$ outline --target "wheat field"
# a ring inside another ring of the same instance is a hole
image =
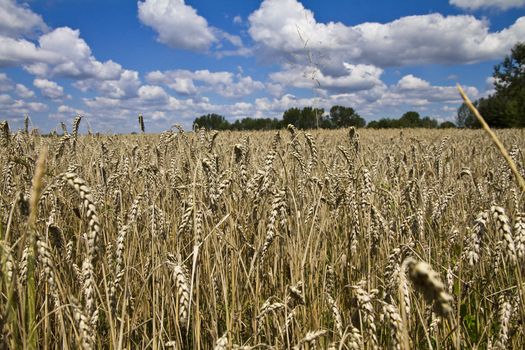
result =
[[[521,349],[525,347],[525,199],[503,158],[480,130],[364,130],[300,131],[293,127],[277,132],[185,132],[178,126],[158,135],[78,135],[79,117],[68,134],[64,128],[64,135],[43,137],[28,129],[13,134],[6,123],[2,124],[0,164],[0,244],[1,259],[0,294],[0,348],[83,349],[461,349]],[[498,131],[521,173],[525,176],[525,139],[523,130]]]

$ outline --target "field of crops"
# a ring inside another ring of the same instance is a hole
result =
[[[0,241],[1,263],[0,288],[0,348],[85,349],[288,349],[409,349],[468,348],[521,349],[525,348],[525,194],[521,192],[503,158],[482,131],[454,130],[366,130],[300,131],[292,127],[278,132],[184,132],[178,127],[158,135],[101,136],[77,134],[80,119],[75,120],[73,130],[61,136],[43,137],[31,132],[11,133],[4,124],[0,149]],[[498,131],[521,173],[525,174],[525,136],[523,130]]]

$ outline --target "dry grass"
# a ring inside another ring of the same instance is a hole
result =
[[[303,132],[294,128],[275,132],[184,133],[178,128],[160,135],[110,136],[76,135],[80,118],[66,137],[42,137],[26,132],[12,133],[2,123],[0,201],[0,348],[41,348],[268,349],[485,348],[525,348],[523,278],[525,262],[524,198],[508,166],[481,131],[395,130],[386,131],[348,130]],[[509,130],[498,133],[522,175],[525,167],[523,131]],[[48,149],[45,167],[36,159]]]

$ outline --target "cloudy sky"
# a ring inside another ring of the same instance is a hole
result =
[[[207,113],[219,113],[231,120],[247,117],[281,117],[284,110],[293,107],[313,106],[327,109],[336,104],[353,107],[368,121],[385,117],[397,117],[410,109],[442,120],[453,120],[460,102],[455,87],[460,82],[473,100],[490,93],[492,69],[519,39],[525,40],[525,0],[374,0],[263,0],[141,0],[0,0],[0,119],[8,119],[12,129],[21,127],[24,114],[30,115],[33,126],[47,132],[56,128],[60,121],[70,123],[76,113],[82,114],[94,130],[104,132],[129,132],[138,130],[137,115],[143,113],[148,131],[163,131],[176,122],[189,129],[194,118]]]

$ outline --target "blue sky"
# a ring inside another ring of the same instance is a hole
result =
[[[493,88],[491,78],[493,66],[502,60],[518,40],[525,40],[525,0],[361,1],[276,0],[254,1],[143,0],[138,2],[119,0],[34,0],[30,1],[0,0],[0,119],[8,119],[12,129],[21,128],[24,115],[29,115],[33,126],[47,132],[56,128],[62,120],[69,124],[77,113],[82,114],[93,130],[103,132],[137,132],[137,114],[143,113],[148,131],[156,132],[168,129],[176,122],[189,129],[194,118],[206,113],[220,113],[231,121],[246,117],[281,117],[284,110],[293,107],[313,106],[327,109],[336,104],[352,107],[368,121],[385,117],[398,117],[407,110],[414,110],[442,121],[453,120],[460,101],[454,85],[459,81],[473,100],[490,94]]]

